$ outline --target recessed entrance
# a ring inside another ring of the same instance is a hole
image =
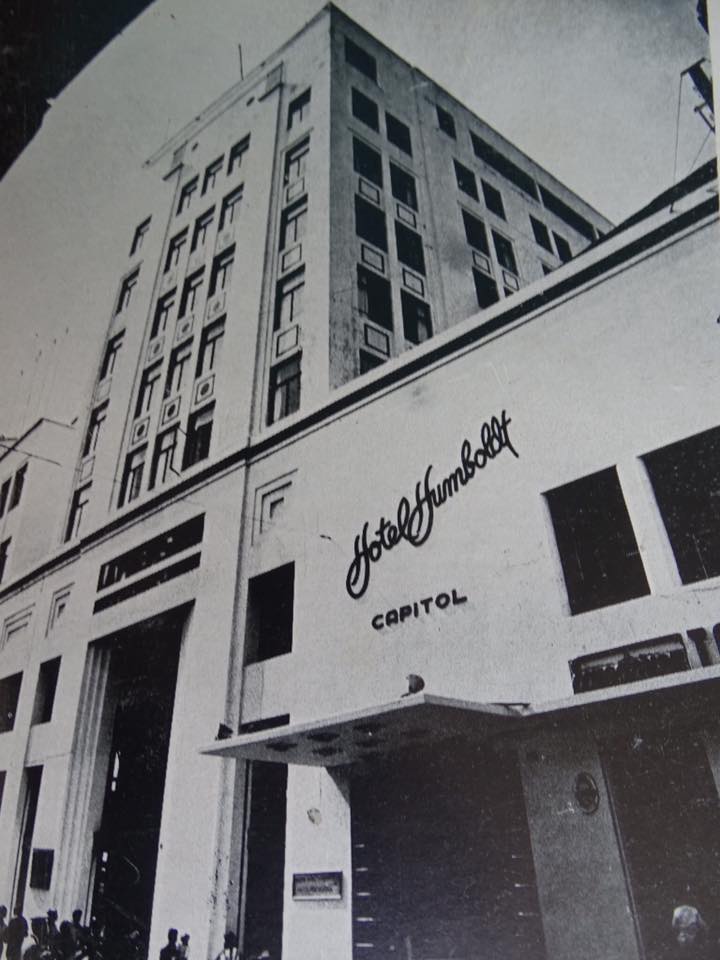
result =
[[[543,960],[545,952],[523,793],[516,757],[455,741],[428,748],[403,752],[369,764],[352,780],[353,910],[354,960],[441,960],[474,960],[478,957],[501,957],[505,960]]]

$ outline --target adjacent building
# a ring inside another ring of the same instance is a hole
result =
[[[194,957],[217,955],[226,929],[237,931],[247,956],[425,960],[439,957],[662,958],[672,940],[672,908],[692,902],[714,926],[718,917],[720,729],[714,704],[720,679],[718,580],[720,573],[720,425],[711,392],[720,352],[717,330],[717,193],[715,168],[708,164],[617,228],[448,94],[330,5],[297,35],[169,141],[145,165],[153,201],[128,239],[128,259],[108,266],[107,328],[92,394],[74,426],[42,420],[0,456],[0,899],[19,903],[28,917],[83,908],[112,953],[135,929],[155,956],[170,925],[188,930]]]

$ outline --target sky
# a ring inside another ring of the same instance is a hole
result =
[[[0,182],[0,321],[5,346],[0,354],[0,435],[13,436],[42,414],[69,420],[78,413],[95,371],[114,293],[94,281],[104,262],[124,263],[128,235],[144,211],[141,163],[170,136],[239,78],[240,46],[245,75],[306,22],[322,5],[316,0],[159,0],[142,13],[55,99],[34,139]],[[686,81],[679,100],[681,70],[707,53],[707,36],[696,21],[695,0],[340,0],[338,6],[403,57],[415,64],[610,219],[621,221],[713,153],[712,137],[692,109],[697,101]]]

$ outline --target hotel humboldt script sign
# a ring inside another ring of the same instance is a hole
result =
[[[476,447],[467,438],[462,442],[459,454],[459,465],[450,473],[437,482],[433,474],[433,463],[427,466],[423,478],[416,483],[413,496],[401,498],[391,520],[382,515],[373,531],[368,520],[354,540],[354,555],[346,574],[346,591],[352,599],[359,599],[364,595],[369,585],[372,567],[382,559],[383,555],[404,541],[417,548],[426,543],[432,532],[437,511],[454,496],[475,479],[483,469],[505,450],[509,450],[515,457],[519,457],[508,434],[511,420],[504,409],[499,416],[494,416],[480,425],[480,443]],[[426,598],[410,605],[406,604],[395,610],[373,618],[373,628],[378,629],[401,621],[413,613],[417,617],[420,604],[427,614],[434,598]],[[436,605],[442,608],[464,602],[466,598],[453,591],[437,595]]]

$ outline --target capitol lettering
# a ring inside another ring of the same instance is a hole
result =
[[[467,597],[458,593],[457,589],[453,588],[450,592],[441,592],[434,597],[430,596],[408,604],[403,604],[399,608],[376,614],[371,620],[371,624],[374,629],[379,631],[385,627],[389,627],[399,624],[412,617],[417,619],[422,613],[429,614],[432,609],[445,610],[452,606],[457,606],[467,602]]]

